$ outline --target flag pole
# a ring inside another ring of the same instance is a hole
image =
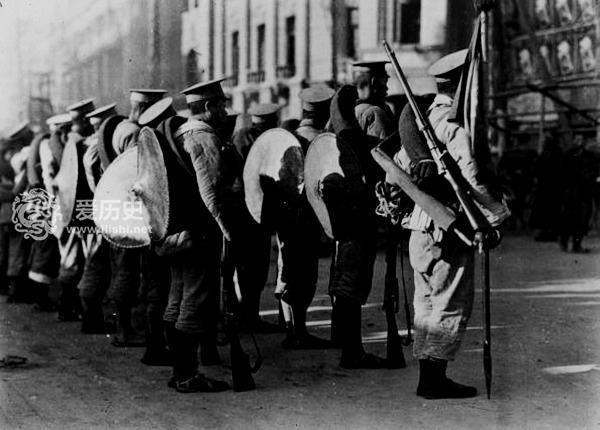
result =
[[[481,63],[479,68],[481,105],[477,113],[481,115],[480,122],[483,128],[482,133],[479,133],[485,145],[485,160],[479,160],[487,163],[491,163],[489,146],[490,130],[487,120],[489,111],[493,109],[492,90],[492,70],[490,66],[489,35],[489,13],[495,6],[495,0],[475,0],[475,6],[479,12],[480,22]],[[487,398],[490,399],[491,394],[492,374],[491,333],[491,316],[489,250],[480,245],[478,251],[481,261],[483,283],[482,288],[482,305],[484,328],[483,351],[483,363]],[[475,145],[480,147],[483,145]]]

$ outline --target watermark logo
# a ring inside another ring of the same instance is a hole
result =
[[[40,188],[34,188],[16,196],[12,205],[12,221],[17,232],[23,233],[25,238],[30,238],[34,240],[44,240],[57,229],[52,222],[52,217],[53,211],[58,210],[58,204],[55,196]]]

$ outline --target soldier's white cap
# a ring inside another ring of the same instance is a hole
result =
[[[155,102],[163,98],[167,91],[162,89],[149,89],[135,88],[130,90],[130,102]]]
[[[50,117],[46,120],[46,124],[49,126],[59,126],[65,124],[67,124],[71,122],[71,117],[68,113],[64,113],[62,114],[58,114]]]
[[[173,97],[167,97],[160,100],[153,104],[140,115],[138,122],[140,126],[147,126],[154,127],[155,123],[159,122],[159,121],[168,117],[173,116],[177,114],[173,107]]]
[[[94,102],[95,98],[90,98],[78,102],[71,105],[67,107],[67,111],[68,111],[72,119],[76,119],[80,118],[84,116],[88,113],[91,112],[95,109]]]
[[[31,131],[28,120],[19,124],[9,132],[8,137],[10,139],[17,139],[24,136],[27,132]]]
[[[447,82],[459,76],[465,62],[468,51],[468,49],[463,49],[442,57],[431,65],[428,70],[428,74],[436,78],[436,82]]]
[[[203,101],[219,98],[226,99],[226,97],[221,86],[221,82],[225,80],[225,78],[220,78],[205,82],[198,83],[181,91],[186,97],[186,102],[189,104],[194,102]]]
[[[107,105],[100,107],[86,115],[86,118],[90,119],[94,118],[98,118],[103,119],[113,115],[116,115],[116,109],[115,111],[116,103],[112,103]]]
[[[354,62],[353,65],[355,73],[361,73],[382,74],[387,76],[386,65],[390,63],[390,61],[384,60],[378,61],[364,61]]]
[[[248,109],[248,114],[254,117],[263,118],[268,116],[277,114],[280,108],[279,104],[269,103],[260,103],[262,104],[257,104]]]
[[[319,106],[328,106],[328,104],[334,96],[335,92],[332,88],[324,85],[315,85],[304,89],[299,92],[299,97],[302,102],[302,109],[306,111],[312,111],[316,110]]]

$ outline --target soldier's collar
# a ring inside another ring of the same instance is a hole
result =
[[[432,106],[443,105],[452,105],[453,103],[453,99],[449,96],[445,94],[437,94],[432,104]]]
[[[304,126],[314,126],[314,119],[310,118],[304,118],[300,120],[299,127]]]

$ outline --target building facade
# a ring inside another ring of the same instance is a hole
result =
[[[385,38],[395,47],[400,62],[405,66],[411,83],[417,93],[435,92],[435,84],[426,74],[427,67],[443,54],[468,44],[475,12],[470,0],[435,0],[188,0],[183,19],[181,54],[186,60],[185,79],[188,84],[225,76],[224,87],[230,96],[233,109],[242,112],[256,102],[275,102],[282,105],[282,118],[299,117],[301,108],[297,95],[301,88],[314,83],[334,85],[352,81],[352,62],[359,59],[374,60],[386,58],[380,42]],[[402,93],[395,79],[390,79],[391,95]]]
[[[183,33],[181,53],[186,59],[186,81],[190,84],[202,80],[225,77],[224,87],[231,96],[233,110],[244,111],[255,102],[276,102],[282,105],[284,117],[300,115],[297,93],[310,83],[330,83],[336,80],[336,67],[332,59],[336,57],[347,58],[355,54],[347,48],[352,28],[342,24],[332,28],[332,15],[343,17],[356,1],[323,0],[190,0],[183,16]]]

